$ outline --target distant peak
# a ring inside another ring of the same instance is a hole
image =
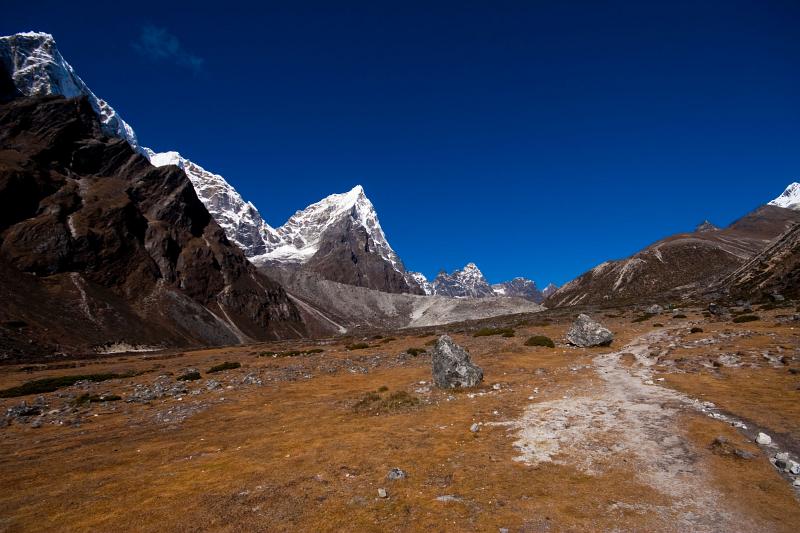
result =
[[[472,262],[469,262],[464,268],[464,270],[479,270],[476,264]]]
[[[789,184],[782,194],[778,197],[767,204],[785,208],[800,210],[800,182],[794,182]]]
[[[719,227],[707,220],[703,220],[695,229],[695,232],[701,232],[718,231]]]

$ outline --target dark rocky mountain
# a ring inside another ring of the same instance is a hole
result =
[[[501,296],[520,297],[539,303],[544,302],[544,297],[543,293],[537,286],[535,282],[529,279],[521,277],[517,277],[510,281],[491,285],[495,295]]]
[[[736,221],[726,228],[715,230],[703,224],[695,232],[678,234],[659,241],[626,259],[605,262],[564,285],[544,301],[546,306],[553,307],[583,304],[626,303],[671,295],[678,296],[694,293],[705,288],[741,267],[790,227],[792,223],[800,222],[800,212],[766,204]]]
[[[773,294],[779,294],[785,297],[794,298],[800,298],[800,224],[796,224],[780,236],[769,246],[722,281],[720,287],[736,297],[761,299]]]
[[[86,96],[69,100],[57,96],[15,98],[6,91],[0,111],[0,299],[0,352],[4,358],[101,349],[109,344],[158,346],[213,345],[304,335],[306,330],[299,313],[279,284],[257,272],[238,248],[232,245],[197,196],[185,172],[174,166],[155,168],[123,139],[108,136]]]
[[[433,294],[443,296],[462,298],[478,298],[495,296],[495,292],[486,280],[483,274],[474,263],[468,263],[463,269],[457,270],[450,274],[443,271],[439,273],[432,283]]]

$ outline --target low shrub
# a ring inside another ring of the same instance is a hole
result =
[[[406,353],[415,357],[423,353],[426,353],[427,350],[423,348],[407,348]]]
[[[684,314],[680,313],[676,314],[675,314],[671,317],[674,319],[684,319],[688,317]]]
[[[190,371],[176,378],[179,381],[192,381],[201,379],[201,376],[199,371]]]
[[[381,392],[385,392],[389,390],[388,386],[384,386],[386,385],[382,386],[378,389],[379,394]]]
[[[665,326],[661,323],[655,323],[654,322],[653,327],[663,327]]]
[[[541,335],[537,335],[531,337],[524,342],[525,346],[540,346],[552,348],[556,348],[554,342],[551,338]]]
[[[381,342],[381,344],[385,344],[396,340],[396,338],[394,337],[386,337],[388,338],[384,338]]]
[[[365,394],[354,406],[354,411],[375,414],[388,413],[405,410],[418,406],[421,402],[418,398],[404,391],[398,391],[388,394],[380,394],[388,392],[388,387],[382,387],[376,392],[370,392]]]
[[[215,373],[227,370],[236,369],[241,367],[241,364],[237,362],[227,362],[227,361],[220,364],[214,366],[207,371],[207,373]]]
[[[514,330],[511,328],[495,328],[485,327],[480,329],[473,334],[474,337],[479,337],[501,335],[504,337],[514,337]]]
[[[690,333],[702,333],[703,331],[703,329],[699,327],[693,327],[690,329]]]
[[[761,320],[760,319],[757,315],[742,315],[735,317],[733,320],[734,323],[742,323]]]
[[[6,398],[45,393],[52,392],[61,388],[70,386],[80,381],[100,382],[112,379],[131,377],[134,374],[123,374],[106,373],[102,374],[94,374],[65,376],[39,379],[27,382],[21,385],[2,390],[0,390],[0,398]]]
[[[85,393],[77,397],[74,401],[74,405],[83,405],[91,403],[96,403],[114,401],[118,401],[122,398],[118,395],[91,395]]]
[[[638,323],[643,322],[648,320],[654,316],[656,316],[652,314],[647,313],[645,314],[635,318],[630,322],[634,323]]]
[[[350,351],[354,350],[358,350],[365,349],[369,348],[369,344],[365,343],[354,343],[346,346],[346,349]]]

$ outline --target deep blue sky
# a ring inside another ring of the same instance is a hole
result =
[[[173,149],[227,178],[274,226],[283,223],[293,212],[333,192],[342,192],[361,182],[375,205],[388,238],[408,267],[430,275],[475,261],[492,283],[520,275],[561,284],[605,259],[623,257],[668,234],[691,229],[704,218],[723,225],[774,197],[800,175],[800,3],[795,0],[620,2],[265,2],[257,8],[225,3],[150,3],[12,2],[4,3],[0,34],[33,29],[53,33],[64,56],[99,96],[108,100],[136,131],[143,144],[158,150]]]

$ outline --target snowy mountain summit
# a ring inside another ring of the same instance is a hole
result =
[[[83,96],[87,96],[92,107],[98,115],[107,134],[124,139],[138,150],[138,143],[134,131],[116,112],[106,101],[99,98],[93,93],[61,55],[51,34],[38,32],[24,32],[12,35],[0,37],[0,63],[11,77],[18,91],[26,96],[62,95],[68,98]]]
[[[362,185],[357,185],[347,192],[339,194],[333,194],[295,213],[285,224],[274,230],[278,240],[268,244],[266,252],[250,257],[257,265],[269,262],[290,263],[304,263],[317,253],[323,243],[323,237],[329,229],[347,219],[367,232],[373,243],[375,252],[399,271],[404,272],[400,259],[388,243],[372,203],[366,196]]]
[[[443,271],[439,273],[432,283],[434,294],[459,298],[479,298],[483,297],[494,296],[495,292],[486,280],[483,274],[475,263],[468,263],[463,269],[457,270],[450,274]]]
[[[796,182],[790,184],[780,196],[769,202],[768,206],[771,205],[796,210],[800,210],[800,183]]]

